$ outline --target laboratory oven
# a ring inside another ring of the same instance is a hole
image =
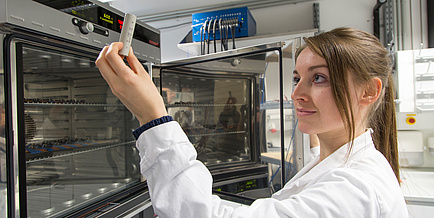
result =
[[[0,37],[2,41],[1,84],[1,134],[0,139],[1,211],[0,217],[80,217],[95,216],[104,212],[110,216],[125,215],[133,210],[142,211],[150,207],[146,184],[140,176],[139,159],[131,131],[140,124],[112,93],[94,63],[102,47],[119,39],[124,14],[103,4],[85,0],[78,1],[66,0],[49,1],[45,0],[0,0]],[[139,60],[146,66],[160,63],[160,39],[158,30],[139,22],[136,26],[132,45]]]

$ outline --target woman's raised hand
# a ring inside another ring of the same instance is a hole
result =
[[[122,42],[114,42],[109,46],[105,46],[100,53],[95,63],[99,69],[103,77],[109,85],[114,95],[118,97],[125,106],[136,116],[140,123],[142,125],[154,119],[168,115],[162,98],[160,94],[149,75],[133,53],[132,48],[130,48],[129,56],[126,58],[130,66],[129,68],[123,61],[123,56],[118,54],[123,45]]]

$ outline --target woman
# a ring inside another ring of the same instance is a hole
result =
[[[340,28],[306,39],[306,45],[299,48],[296,54],[296,64],[294,72],[294,90],[292,96],[297,113],[300,131],[317,136],[320,144],[320,155],[306,166],[278,192],[270,198],[256,200],[251,206],[241,207],[235,209],[221,205],[220,198],[211,194],[212,178],[209,172],[203,164],[196,160],[196,152],[178,124],[168,117],[161,97],[148,75],[131,51],[126,60],[130,63],[131,69],[124,64],[117,52],[122,48],[122,43],[114,43],[102,50],[96,64],[114,92],[139,120],[142,126],[134,132],[141,159],[141,172],[147,179],[155,212],[161,217],[358,217],[408,217],[406,206],[399,186],[399,169],[397,151],[393,87],[390,64],[387,52],[375,37],[368,33],[348,28]]]

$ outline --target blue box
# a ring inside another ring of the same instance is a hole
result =
[[[206,31],[205,35],[201,34],[201,28],[205,22],[211,22],[210,34],[209,39],[214,41],[213,26],[214,22],[216,19],[219,21],[220,19],[225,20],[231,20],[229,19],[237,20],[239,25],[235,29],[235,38],[242,37],[252,36],[256,34],[256,22],[247,7],[243,7],[241,8],[237,8],[217,11],[192,14],[192,24],[193,42],[200,42],[204,35],[208,40],[208,31]],[[216,31],[215,35],[216,40],[220,39],[220,32],[218,26],[218,22],[216,23]],[[232,39],[232,34],[230,30],[227,37]]]

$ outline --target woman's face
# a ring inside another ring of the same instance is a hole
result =
[[[294,103],[300,131],[309,134],[318,134],[329,133],[342,135],[345,131],[344,124],[334,100],[330,82],[330,73],[325,59],[312,52],[309,48],[305,48],[300,54],[297,59],[296,66],[293,74],[294,78],[294,89],[291,97]]]

